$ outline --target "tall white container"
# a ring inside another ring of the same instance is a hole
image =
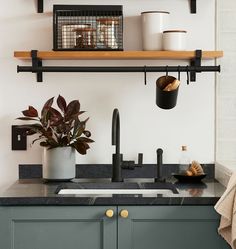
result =
[[[164,11],[146,11],[148,12],[143,12],[141,13],[142,25],[142,36],[143,50],[161,50],[163,49],[162,40],[162,36],[163,36],[162,32],[167,28],[168,28],[169,18],[169,14],[171,13]]]

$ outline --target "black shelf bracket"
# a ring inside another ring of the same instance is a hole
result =
[[[202,54],[202,50],[196,50],[195,53],[195,58],[191,60],[190,65],[191,66],[198,68],[201,67]],[[196,80],[196,72],[201,72],[196,70],[195,72],[190,72],[190,80],[191,82],[195,82]]]
[[[31,51],[32,63],[32,73],[36,73],[37,82],[43,82],[43,78],[42,71],[40,71],[37,69],[42,67],[42,60],[38,58],[37,54],[38,52],[37,50],[33,50]]]
[[[196,14],[197,12],[197,5],[196,1],[198,0],[190,0],[190,10],[192,14]]]
[[[39,13],[43,13],[44,9],[44,2],[43,1],[45,0],[37,0],[37,12]]]

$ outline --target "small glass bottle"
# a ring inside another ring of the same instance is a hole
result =
[[[186,170],[188,170],[190,163],[190,159],[189,154],[187,150],[187,146],[182,146],[181,149],[181,154],[179,162],[179,172],[177,173],[182,174],[186,174]]]

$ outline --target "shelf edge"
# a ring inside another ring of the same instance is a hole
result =
[[[41,59],[46,60],[163,60],[167,59],[172,60],[184,60],[193,59],[195,56],[195,51],[39,51],[37,56]],[[202,59],[214,59],[218,58],[223,57],[223,51],[202,51]],[[26,60],[31,59],[31,51],[14,51],[14,58],[22,59]]]

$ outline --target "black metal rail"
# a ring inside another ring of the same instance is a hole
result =
[[[17,72],[29,72],[33,73],[54,72],[96,72],[94,73],[102,72],[100,73],[107,72],[122,72],[126,73],[133,72],[183,72],[195,72],[199,73],[204,72],[220,72],[220,66],[139,66],[129,67],[131,66],[125,67],[94,67],[66,66],[45,66],[34,68],[31,66],[17,66]]]
[[[144,82],[146,86],[147,79],[146,74],[149,72],[164,72],[167,74],[170,72],[179,72],[177,73],[186,72],[187,74],[187,84],[189,84],[189,75],[204,72],[220,72],[221,70],[220,64],[219,66],[141,66],[129,67],[131,66],[125,67],[92,67],[70,66],[41,66],[39,61],[39,66],[35,67],[29,66],[17,66],[17,72],[27,72],[36,73],[37,77],[37,82],[42,82],[43,80],[42,73],[47,72],[67,72],[71,73],[75,72],[86,73],[140,73],[138,72],[144,73]],[[193,80],[195,82],[195,76]],[[191,79],[190,77],[190,81],[192,81]]]

